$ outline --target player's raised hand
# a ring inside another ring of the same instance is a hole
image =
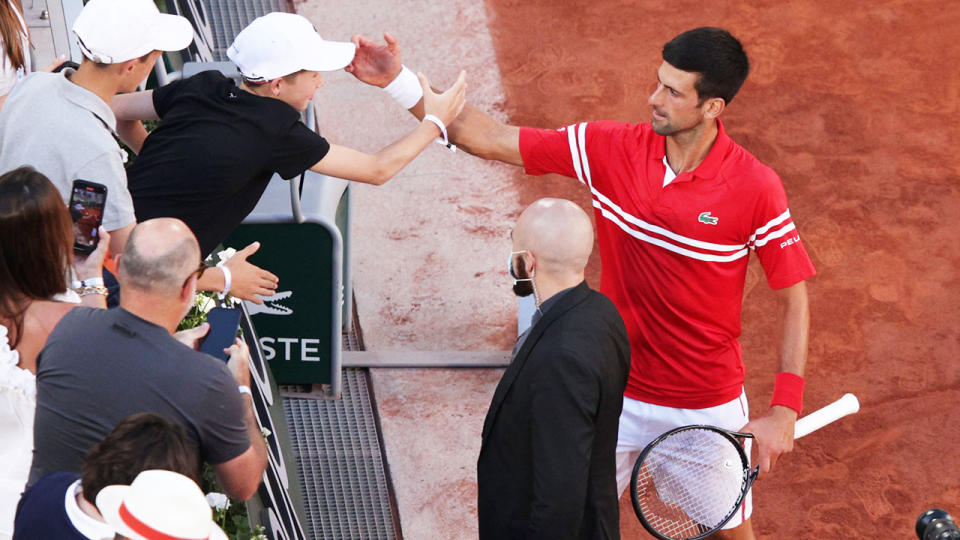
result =
[[[780,456],[793,450],[795,425],[797,418],[797,413],[791,409],[781,406],[772,406],[766,415],[751,421],[745,426],[740,431],[754,434],[757,445],[757,464],[760,468],[760,473],[766,473],[772,470]]]
[[[402,69],[401,56],[401,50],[396,37],[384,31],[385,44],[381,44],[359,35],[353,36],[351,40],[357,47],[353,61],[344,69],[362,82],[383,88],[395,79]]]
[[[446,125],[450,125],[460,113],[464,107],[466,86],[465,77],[465,71],[461,71],[459,76],[455,83],[443,93],[438,94],[433,91],[426,76],[421,73],[417,74],[424,93],[423,101],[425,114],[432,114],[438,117]]]

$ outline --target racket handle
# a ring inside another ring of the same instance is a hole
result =
[[[798,420],[795,425],[795,431],[794,438],[798,439],[831,423],[845,416],[858,412],[860,407],[857,397],[851,393],[847,393],[834,402]]]

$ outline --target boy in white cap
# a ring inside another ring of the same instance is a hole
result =
[[[80,179],[106,185],[107,193],[102,225],[110,234],[110,254],[115,258],[122,252],[130,232],[137,222],[124,168],[126,158],[111,133],[123,128],[108,105],[117,93],[134,92],[147,76],[162,52],[179,50],[190,44],[195,33],[187,18],[160,13],[152,0],[90,0],[74,22],[73,31],[84,57],[77,71],[67,69],[60,73],[35,73],[22,80],[9,95],[0,114],[0,174],[24,165],[32,166],[53,181],[65,201],[69,201],[73,181]],[[198,288],[225,292],[232,271],[234,296],[262,303],[254,294],[270,295],[276,287],[277,277],[246,262],[245,257],[257,249],[255,244],[240,252],[220,268],[204,274]],[[100,281],[86,285],[104,285]]]
[[[189,225],[199,241],[204,255],[217,246],[253,210],[274,172],[289,180],[309,169],[330,176],[379,185],[389,180],[437,137],[462,109],[465,99],[465,74],[445,93],[434,94],[425,78],[421,79],[427,116],[412,132],[372,155],[328,142],[301,122],[300,115],[323,82],[321,72],[339,70],[352,62],[355,44],[324,41],[305,17],[287,13],[272,13],[256,19],[239,34],[227,52],[244,78],[239,87],[217,71],[204,72],[154,90],[116,97],[112,105],[119,120],[161,119],[160,126],[148,136],[143,130],[125,141],[141,153],[127,174],[138,218],[177,217]]]

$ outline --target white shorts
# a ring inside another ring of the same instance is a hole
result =
[[[651,404],[624,397],[623,408],[619,421],[618,442],[616,452],[618,493],[622,495],[629,483],[634,465],[644,447],[663,433],[677,427],[688,425],[711,425],[736,432],[749,422],[749,409],[745,392],[742,391],[740,397],[720,405],[702,409],[681,409]],[[752,515],[752,490],[746,494],[741,509],[722,529],[729,529],[738,526]],[[746,453],[749,459],[751,448],[751,440],[746,438],[745,445]]]

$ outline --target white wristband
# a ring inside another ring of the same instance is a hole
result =
[[[239,385],[238,388],[239,393],[244,394],[250,395],[252,398],[252,392],[250,387],[245,385]]]
[[[82,280],[82,286],[92,286],[94,287],[99,286],[104,286],[104,281],[102,277],[94,277]]]
[[[404,109],[410,109],[422,99],[423,95],[423,90],[418,78],[414,73],[405,66],[403,66],[401,71],[395,79],[383,89],[389,95],[399,103]]]
[[[434,123],[441,131],[442,135],[442,139],[440,138],[435,139],[435,142],[442,144],[448,148],[452,152],[456,152],[456,146],[449,142],[446,126],[444,124],[438,117],[432,114],[427,114],[423,117],[423,121],[428,121]]]
[[[231,272],[228,267],[222,265],[218,265],[218,269],[219,267],[223,273],[224,279],[224,288],[220,294],[222,298],[229,294],[231,288],[232,282],[232,277]]]

